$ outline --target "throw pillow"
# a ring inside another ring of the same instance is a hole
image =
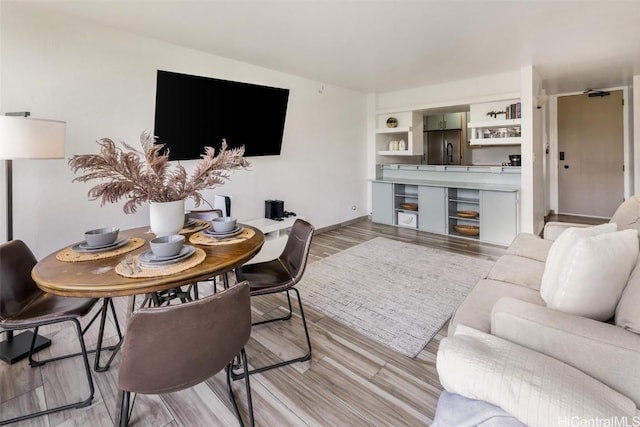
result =
[[[637,261],[636,266],[633,270],[616,309],[615,320],[616,325],[636,333],[640,335],[640,263]]]
[[[634,229],[630,229],[579,239],[563,258],[563,264],[546,299],[547,307],[564,312],[603,321],[612,318],[623,291],[628,281],[631,272],[635,266],[639,251],[638,232]]]
[[[570,252],[572,248],[579,239],[616,231],[617,227],[615,223],[607,223],[601,225],[581,228],[573,227],[568,228],[559,235],[550,248],[546,260],[545,267],[540,286],[540,291],[542,299],[547,303],[557,282],[557,279],[563,270],[566,263],[565,258]]]
[[[611,223],[616,223],[619,230],[634,228],[640,230],[640,196],[633,196],[628,199],[619,206],[610,220]]]
[[[544,427],[564,425],[583,425],[587,422],[599,419],[606,420],[626,416],[630,419],[635,415],[635,405],[632,400],[575,368],[569,365],[538,352],[459,324],[454,336],[445,338],[441,341],[437,356],[437,369],[440,381],[445,390],[473,399],[483,400],[500,407],[527,425]]]

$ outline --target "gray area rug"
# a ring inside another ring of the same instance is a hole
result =
[[[303,303],[392,349],[410,357],[415,357],[444,324],[478,281],[485,277],[494,262],[487,260],[378,237],[308,265],[298,288],[302,295]]]

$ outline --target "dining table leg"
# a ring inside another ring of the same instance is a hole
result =
[[[114,427],[118,427],[120,426],[122,414],[121,413],[122,408],[122,404],[124,393],[120,388],[118,388],[116,398],[116,406],[114,414]],[[135,295],[129,296],[125,322],[125,331],[128,324],[130,318],[134,310],[135,306]],[[117,378],[116,381],[117,384]]]
[[[103,303],[100,324],[96,347],[94,366],[94,370],[97,372],[104,372],[108,370],[120,347],[123,341],[123,338],[111,298],[105,298]],[[111,307],[114,318],[114,322],[116,327],[119,338],[119,342],[115,346],[104,348],[113,351],[109,359],[105,365],[101,367],[99,363],[102,349],[102,345],[107,314],[109,307]]]

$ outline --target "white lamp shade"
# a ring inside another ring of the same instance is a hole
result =
[[[66,122],[10,116],[0,116],[0,159],[26,159],[49,158],[64,158],[65,151]]]

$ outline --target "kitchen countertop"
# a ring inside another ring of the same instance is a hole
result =
[[[503,173],[512,174],[521,174],[521,167],[517,166],[484,165],[433,165],[411,164],[385,164],[380,166],[382,170],[401,170],[414,171],[455,172],[488,173],[499,174]]]
[[[513,184],[480,183],[476,182],[470,182],[447,180],[408,179],[402,178],[384,178],[380,179],[372,179],[371,182],[375,182],[395,184],[421,185],[425,186],[453,188],[472,189],[494,191],[515,192],[520,190],[520,186]]]

